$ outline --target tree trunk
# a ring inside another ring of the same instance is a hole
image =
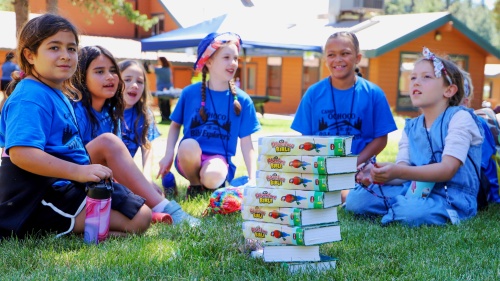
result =
[[[29,0],[17,0],[13,1],[15,13],[16,15],[16,34],[18,34],[23,26],[28,20],[29,10]]]
[[[46,0],[46,7],[47,13],[56,14],[58,14],[58,0]]]

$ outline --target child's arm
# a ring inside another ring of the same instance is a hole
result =
[[[162,177],[169,172],[173,163],[174,157],[175,146],[177,142],[180,132],[181,125],[173,120],[170,125],[169,133],[168,133],[166,149],[165,156],[160,160],[159,165],[159,170],[157,178],[161,175]]]
[[[394,179],[399,179],[419,181],[430,182],[444,182],[450,180],[456,173],[462,164],[460,160],[452,156],[444,155],[441,162],[420,166],[411,166],[404,164],[382,163],[378,163],[379,167],[371,167],[371,176],[374,182],[378,182],[385,183]]]
[[[60,178],[71,180],[84,183],[87,182],[98,182],[102,179],[112,178],[112,171],[107,167],[99,164],[81,165],[63,160],[53,156],[40,149],[32,147],[27,147],[17,146],[9,148],[9,155],[12,162],[20,168],[32,173],[44,176]]]
[[[249,179],[249,182],[255,180],[256,163],[255,154],[251,137],[251,135],[249,135],[245,137],[240,139],[241,150],[247,170],[248,175]]]
[[[360,164],[365,162],[373,156],[373,155],[377,155],[385,148],[387,144],[388,137],[389,136],[386,135],[376,138],[372,141],[362,150],[358,156],[357,164],[359,165]]]
[[[143,146],[141,146],[142,162],[142,166],[143,174],[147,177],[145,178],[149,179],[151,178],[152,164],[152,158],[153,153],[152,152],[152,148],[150,149],[148,149]]]

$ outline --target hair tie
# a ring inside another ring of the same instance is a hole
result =
[[[206,106],[205,105],[205,101],[202,101],[201,104],[202,107]]]
[[[446,78],[450,85],[452,85],[453,84],[451,79],[448,74],[441,59],[437,58],[428,48],[424,47],[423,46],[423,51],[422,53],[424,58],[432,62],[434,67],[434,72],[436,77],[439,78],[443,75],[440,74],[444,73]]]
[[[26,73],[24,71],[20,71],[19,74],[20,79],[24,79],[26,77]]]
[[[236,102],[237,98],[237,95],[234,95],[234,99]]]

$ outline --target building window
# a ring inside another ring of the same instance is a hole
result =
[[[310,86],[319,81],[320,71],[319,67],[320,63],[320,59],[312,57],[313,58],[305,58],[303,62],[304,63],[303,70],[302,92],[302,96]]]
[[[421,57],[421,53],[401,53],[400,60],[397,100],[396,111],[412,111],[417,112],[418,108],[414,107],[411,102],[409,86],[411,73],[413,69],[415,61]],[[465,70],[469,69],[468,68],[468,64],[467,57],[462,55],[450,55],[451,60],[455,62],[458,66]]]
[[[281,87],[282,65],[282,57],[268,57],[267,62],[267,95],[273,100],[277,101],[281,100]]]
[[[156,17],[158,18],[158,22],[152,27],[152,35],[157,35],[163,33],[165,30],[164,26],[165,24],[165,18],[164,14],[158,13],[160,14],[152,14],[152,17]]]

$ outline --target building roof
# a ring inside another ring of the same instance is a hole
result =
[[[286,24],[290,31],[283,35],[300,38],[301,43],[322,48],[327,39],[332,33],[343,30],[353,31],[359,39],[361,48],[367,58],[377,57],[419,37],[452,21],[454,27],[487,52],[493,56],[500,58],[500,50],[496,48],[489,42],[481,37],[448,12],[441,12],[375,16],[363,22],[341,21],[330,25],[323,19],[318,19],[318,15],[328,13],[328,1],[319,1],[305,4],[298,0],[251,0],[255,5],[251,7],[245,7],[239,0],[159,0],[173,19],[179,23],[179,27],[190,26],[214,18],[223,14],[240,15],[241,20],[231,25],[237,30],[239,25],[252,26],[267,24],[271,26]],[[254,13],[263,14],[251,20],[247,20],[246,15]],[[285,8],[287,12],[276,12]],[[242,37],[243,41],[247,38]]]
[[[496,48],[489,42],[470,29],[463,23],[447,12],[436,12],[434,13],[424,13],[412,14],[392,15],[376,16],[350,28],[358,37],[361,48],[364,52],[364,56],[369,58],[379,56],[444,25],[449,22],[452,22],[454,27],[486,51],[496,57],[500,59],[500,50]]]

